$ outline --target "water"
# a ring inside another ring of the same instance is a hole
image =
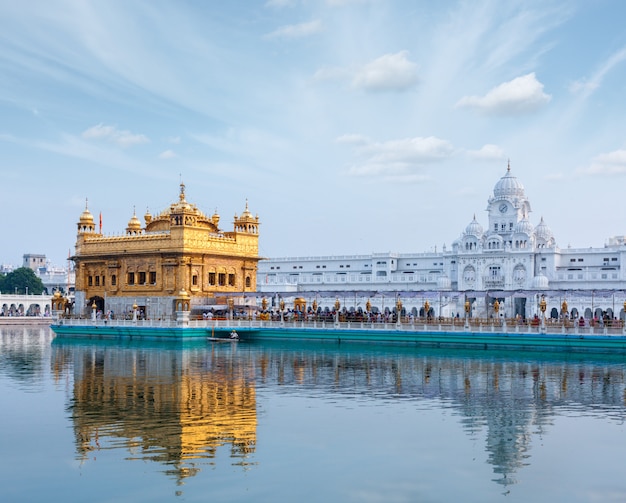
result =
[[[601,502],[626,501],[626,403],[626,356],[423,349],[418,347],[315,343],[195,343],[188,345],[92,341],[81,342],[56,340],[48,328],[0,329],[0,501],[7,502],[102,502],[217,501],[382,502],[535,501]]]

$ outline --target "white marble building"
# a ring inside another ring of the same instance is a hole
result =
[[[613,238],[602,248],[562,249],[557,246],[552,230],[541,217],[536,227],[530,221],[531,206],[520,181],[512,174],[509,166],[505,174],[496,184],[487,205],[488,223],[484,228],[474,216],[449,249],[430,253],[376,253],[368,255],[285,258],[275,258],[259,262],[257,291],[276,298],[303,297],[310,305],[314,298],[320,306],[332,306],[338,298],[346,309],[362,309],[367,300],[377,309],[393,309],[398,296],[407,312],[419,313],[427,299],[435,316],[463,316],[465,299],[470,299],[473,316],[494,317],[493,304],[497,298],[501,307],[498,315],[530,317],[538,313],[539,300],[543,294],[548,304],[546,317],[559,318],[567,313],[568,317],[624,318],[624,303],[626,299],[626,271],[620,266],[626,261],[625,237]]]

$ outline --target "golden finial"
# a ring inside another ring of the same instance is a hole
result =
[[[508,159],[507,172],[510,172],[510,158]]]

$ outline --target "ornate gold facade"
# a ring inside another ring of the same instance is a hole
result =
[[[87,207],[80,217],[74,260],[76,275],[76,309],[79,314],[89,313],[94,303],[101,312],[113,311],[117,314],[127,312],[136,303],[147,316],[155,317],[171,315],[174,309],[174,300],[182,291],[189,295],[192,306],[210,304],[223,297],[230,297],[255,290],[258,257],[259,217],[251,215],[247,204],[241,216],[235,215],[233,232],[225,232],[219,229],[219,215],[206,216],[193,204],[186,201],[185,186],[181,182],[179,200],[156,216],[146,213],[143,227],[137,215],[132,216],[123,235],[106,236],[97,231],[93,216]]]

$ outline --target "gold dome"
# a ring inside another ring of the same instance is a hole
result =
[[[128,227],[134,229],[140,229],[141,227],[141,223],[137,216],[134,214],[130,220],[129,219]]]
[[[126,229],[128,234],[135,234],[140,233],[141,229],[141,223],[137,216],[136,217],[136,212],[134,211],[133,215],[129,221],[128,224],[127,229]]]
[[[88,201],[86,200],[85,210],[82,213],[80,217],[79,222],[82,224],[93,224],[94,222],[94,218],[88,208]]]
[[[95,229],[94,218],[88,208],[88,202],[86,199],[85,209],[80,216],[79,221],[77,224],[78,232],[80,234],[87,234],[94,233]]]

